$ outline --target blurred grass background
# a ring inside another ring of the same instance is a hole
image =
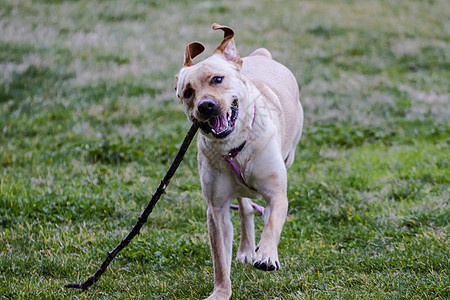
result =
[[[450,7],[446,0],[285,1],[193,1],[132,0],[128,1],[0,0],[0,259],[1,297],[8,299],[98,299],[202,299],[212,291],[213,281],[206,222],[206,205],[201,193],[196,165],[196,148],[192,147],[163,198],[153,212],[141,235],[118,256],[103,277],[89,292],[63,289],[64,282],[84,281],[131,228],[171,162],[189,126],[173,90],[174,76],[182,64],[185,46],[196,39],[207,45],[207,57],[223,37],[209,28],[214,21],[236,29],[236,43],[242,57],[259,47],[267,47],[276,59],[291,69],[299,81],[305,113],[305,128],[294,165],[289,171],[289,214],[279,249],[283,269],[275,273],[262,273],[251,266],[232,262],[233,299],[449,299],[449,227]],[[236,251],[239,236],[238,215],[233,213]],[[257,217],[256,229],[260,234],[263,222]]]

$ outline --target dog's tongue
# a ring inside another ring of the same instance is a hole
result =
[[[217,134],[227,129],[228,127],[228,121],[226,115],[222,115],[222,116],[213,117],[210,122],[211,126]]]

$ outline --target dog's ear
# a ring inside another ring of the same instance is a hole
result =
[[[205,46],[199,42],[191,42],[190,44],[186,46],[185,53],[185,55],[184,66],[187,67],[194,65],[193,61],[191,60],[200,54],[205,50]]]
[[[216,23],[215,22],[212,26],[213,31],[214,30],[220,30],[224,31],[224,38],[220,45],[216,48],[215,53],[219,53],[223,55],[228,61],[231,61],[238,65],[239,67],[242,66],[242,61],[239,55],[233,38],[234,36],[234,30],[227,26],[223,26]]]

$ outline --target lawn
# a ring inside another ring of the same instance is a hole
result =
[[[176,175],[139,236],[118,255],[102,278],[87,292],[63,288],[65,282],[84,282],[132,227],[170,165],[190,125],[173,91],[174,76],[183,62],[184,47],[193,40],[203,41],[209,55],[223,36],[209,28],[214,21],[235,28],[237,46],[243,57],[258,47],[267,47],[276,59],[290,68],[298,79],[305,113],[304,132],[296,154],[296,161],[288,173],[289,214],[279,247],[282,270],[268,274],[237,262],[232,263],[233,299],[450,299],[450,8],[447,0],[278,1],[193,1],[134,0],[126,1],[0,0],[0,283],[0,299],[203,299],[213,290],[213,273],[206,223],[206,204],[201,192],[194,144],[189,150]],[[234,254],[239,240],[238,213],[232,212],[235,235]],[[256,217],[257,237],[262,231],[263,219]]]

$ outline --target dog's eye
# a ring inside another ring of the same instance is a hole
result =
[[[211,79],[211,83],[214,84],[221,84],[224,78],[224,76],[215,76]]]
[[[193,93],[193,89],[192,88],[188,88],[184,91],[183,98],[188,99],[192,97]]]

